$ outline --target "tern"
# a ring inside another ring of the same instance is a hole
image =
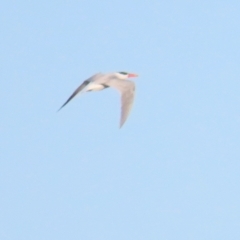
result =
[[[134,73],[122,72],[116,72],[114,73],[108,73],[106,74],[98,73],[87,79],[77,88],[67,100],[60,108],[58,111],[60,110],[75,97],[78,93],[82,92],[97,91],[103,90],[109,87],[110,87],[114,88],[120,92],[121,96],[121,109],[120,128],[122,127],[126,120],[130,112],[133,103],[135,92],[135,83],[127,79],[131,78],[138,77],[138,75]]]

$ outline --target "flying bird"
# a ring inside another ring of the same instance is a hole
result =
[[[126,79],[137,77],[138,77],[138,75],[133,73],[123,72],[116,72],[114,73],[108,73],[106,74],[98,73],[87,79],[77,88],[67,100],[60,108],[58,111],[61,109],[69,102],[79,93],[81,92],[98,91],[111,87],[116,89],[120,92],[121,96],[121,109],[120,128],[122,127],[126,120],[130,112],[133,103],[135,91],[135,86],[134,82]]]

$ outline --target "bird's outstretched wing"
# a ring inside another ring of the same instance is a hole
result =
[[[129,81],[132,84],[127,84],[130,85],[123,90],[125,91],[122,91],[121,102],[121,112],[120,127],[120,129],[125,122],[131,110],[133,104],[135,92],[135,86],[133,82]]]
[[[70,101],[80,92],[91,82],[89,80],[85,80],[72,94],[67,100],[59,109],[58,111],[59,111]]]
[[[109,81],[108,84],[109,86],[114,88],[118,90],[121,94],[121,109],[120,128],[121,128],[125,122],[131,110],[133,104],[135,93],[135,86],[134,82],[127,80],[111,80],[113,81]]]
[[[88,79],[83,82],[72,94],[67,100],[59,109],[58,111],[59,111],[70,101],[80,92],[90,83],[94,81],[103,75],[100,73],[98,73],[94,75]]]

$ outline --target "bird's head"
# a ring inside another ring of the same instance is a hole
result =
[[[116,74],[119,79],[124,79],[122,80],[135,77],[138,77],[138,75],[134,73],[123,72],[120,72],[116,73]]]

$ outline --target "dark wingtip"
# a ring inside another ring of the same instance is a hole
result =
[[[58,113],[62,108],[61,106],[56,112]]]
[[[58,113],[69,101],[69,100],[63,104],[57,111]]]
[[[58,112],[66,105],[80,92],[91,82],[87,80],[85,80],[72,94],[68,99],[57,111]]]

